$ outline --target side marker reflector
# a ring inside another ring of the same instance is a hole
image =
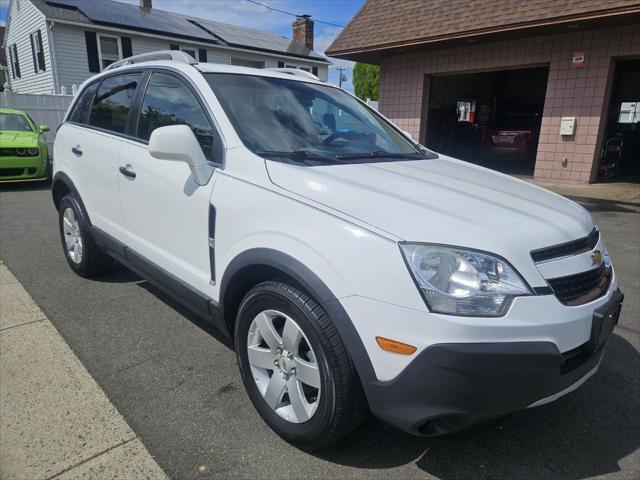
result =
[[[400,342],[392,340],[387,338],[376,336],[376,340],[381,349],[394,353],[409,355],[413,354],[416,351],[416,347]]]

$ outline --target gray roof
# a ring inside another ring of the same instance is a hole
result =
[[[155,8],[144,9],[136,5],[127,4],[111,0],[32,0],[33,4],[49,19],[105,26],[110,26],[139,31],[166,35],[172,37],[252,50],[277,53],[312,59],[318,61],[328,61],[323,55],[308,49],[302,43],[296,42],[277,34],[164,11]]]

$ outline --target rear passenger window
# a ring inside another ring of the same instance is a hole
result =
[[[111,131],[118,133],[124,133],[126,126],[128,114],[138,85],[140,80],[140,74],[129,74],[107,78],[102,82],[94,99],[90,117],[90,125],[96,127]]]
[[[149,81],[142,105],[137,130],[137,137],[148,140],[155,129],[160,127],[172,125],[188,125],[193,131],[201,147],[206,158],[212,160],[215,132],[197,99],[191,91],[182,81],[171,75],[160,73],[153,73]]]
[[[85,88],[75,105],[73,110],[69,117],[69,121],[81,124],[84,124],[88,122],[88,117],[90,110],[91,104],[99,83],[95,83]]]

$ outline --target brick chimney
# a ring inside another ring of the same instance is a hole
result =
[[[139,4],[140,8],[147,9],[151,9],[152,7],[152,0],[139,0]]]
[[[292,24],[293,37],[293,41],[304,44],[309,50],[313,50],[314,46],[314,23],[310,16],[311,15],[302,15],[297,17]]]

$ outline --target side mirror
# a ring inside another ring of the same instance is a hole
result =
[[[148,150],[150,155],[157,159],[164,160],[179,161],[187,163],[191,171],[192,176],[197,184],[202,186],[208,183],[213,173],[214,169],[208,162],[193,132],[189,126],[185,125],[172,125],[155,129],[152,133],[148,145]]]
[[[40,125],[39,128],[39,132],[42,133],[49,132],[50,130],[50,128],[46,125]]]

